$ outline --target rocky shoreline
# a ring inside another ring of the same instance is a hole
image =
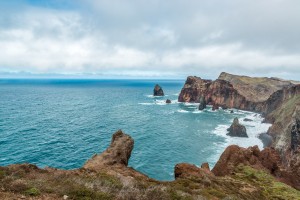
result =
[[[268,78],[264,77],[260,78],[234,75],[222,72],[217,80],[212,81],[193,76],[188,77],[183,88],[178,98],[178,102],[199,102],[203,97],[207,103],[211,105],[216,105],[227,108],[233,108],[261,113],[265,117],[265,121],[272,124],[267,133],[272,139],[271,147],[275,149],[280,156],[280,162],[293,181],[292,185],[296,188],[300,189],[300,155],[299,151],[300,147],[299,137],[298,131],[292,132],[293,127],[299,127],[300,99],[300,82],[284,80],[276,78]]]

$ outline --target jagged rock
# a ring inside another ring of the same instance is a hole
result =
[[[166,101],[167,104],[170,104],[171,102],[170,98],[169,100],[168,98]]]
[[[176,164],[174,171],[175,179],[182,178],[199,178],[201,179],[209,177],[213,177],[213,173],[212,173],[206,169],[199,168],[195,165],[186,163],[179,163],[181,164]]]
[[[201,96],[205,96],[205,93],[210,85],[212,81],[211,80],[201,79],[200,77],[192,76],[188,76],[186,81],[182,89],[178,98],[178,101],[181,102],[194,102],[199,103],[200,98]]]
[[[255,146],[247,148],[243,148],[236,145],[232,145],[227,147],[220,157],[218,161],[212,171],[216,176],[221,176],[230,175],[234,170],[237,166],[241,164],[251,166],[257,169],[264,169],[268,170],[271,174],[275,175],[280,174],[281,165],[280,162],[280,157],[276,150],[271,148],[266,148],[260,152],[258,146]]]
[[[251,119],[246,118],[242,120],[247,122],[251,121],[254,121]]]
[[[248,137],[245,126],[244,126],[240,124],[238,118],[234,118],[232,125],[227,129],[229,132],[228,131],[227,135],[235,137]]]
[[[161,85],[160,87],[157,83],[154,88],[153,95],[156,96],[164,96],[164,93],[161,87]]]
[[[128,165],[128,161],[131,155],[132,150],[134,145],[134,140],[128,135],[123,133],[122,130],[119,130],[113,134],[111,143],[109,147],[102,153],[99,155],[94,155],[91,159],[87,161],[83,167],[83,168],[97,170],[103,168],[103,166],[111,166],[115,165],[126,166]]]
[[[201,95],[199,102],[200,103],[198,109],[201,110],[205,109],[206,107],[206,102],[204,97],[202,96]]]
[[[206,170],[209,171],[210,171],[210,168],[208,163],[206,162],[207,163],[202,163],[201,166],[201,168]]]

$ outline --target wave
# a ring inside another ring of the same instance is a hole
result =
[[[184,113],[189,113],[189,111],[181,109],[179,110],[177,110],[177,112]]]
[[[151,98],[161,98],[169,96],[170,95],[159,96],[149,95],[145,95],[146,97]]]
[[[139,103],[137,104],[144,105],[162,105],[177,104],[178,102],[178,100],[177,99],[173,100],[170,101],[172,102],[168,104],[167,102],[166,104],[166,100],[160,100],[156,99],[152,102],[145,102]]]
[[[240,137],[233,137],[226,135],[228,131],[227,130],[230,126],[232,122],[232,120],[228,121],[228,124],[221,124],[216,127],[212,133],[222,137],[226,140],[222,143],[215,144],[216,148],[217,154],[212,156],[209,160],[211,160],[213,164],[214,163],[219,159],[219,157],[226,147],[230,145],[238,145],[245,148],[256,145],[262,150],[263,148],[263,143],[261,139],[259,139],[259,135],[262,133],[266,133],[269,128],[272,125],[267,123],[263,123],[261,122],[265,119],[259,114],[247,111],[235,110],[237,111],[233,114],[241,114],[245,115],[243,117],[239,117],[239,122],[246,127],[248,136],[248,138]],[[250,119],[253,121],[244,121],[245,118]]]

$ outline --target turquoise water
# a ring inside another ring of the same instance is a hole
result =
[[[223,110],[212,112],[210,108],[201,112],[197,111],[197,104],[186,104],[177,102],[178,95],[184,83],[184,80],[60,80],[0,80],[0,166],[28,162],[43,167],[48,166],[65,169],[72,169],[81,167],[93,154],[101,152],[107,148],[111,140],[111,136],[116,130],[121,129],[135,139],[135,145],[128,165],[152,177],[161,180],[173,180],[173,170],[176,163],[187,162],[199,165],[203,162],[209,162],[213,166],[226,146],[235,143],[245,146],[257,144],[262,148],[262,144],[256,135],[267,130],[268,125],[260,123],[262,118],[255,114],[236,110],[234,114]],[[226,130],[236,115],[241,119],[245,117],[252,118],[253,122],[245,122],[248,130],[249,138],[231,138],[226,136]],[[163,87],[166,96],[155,98],[151,95],[156,82]],[[172,100],[172,104],[167,105],[163,102],[168,98]]]

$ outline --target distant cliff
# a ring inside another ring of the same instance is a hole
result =
[[[268,131],[268,133],[273,139],[272,145],[280,154],[282,165],[290,173],[294,174],[294,180],[293,184],[300,188],[300,135],[298,127],[300,127],[300,82],[285,80],[277,78],[252,77],[234,75],[222,72],[217,80],[206,80],[193,76],[188,77],[182,89],[178,99],[179,102],[199,102],[199,99],[204,97],[207,103],[213,105],[217,105],[223,107],[234,108],[262,113],[265,117],[267,122],[269,122],[273,124]]]

